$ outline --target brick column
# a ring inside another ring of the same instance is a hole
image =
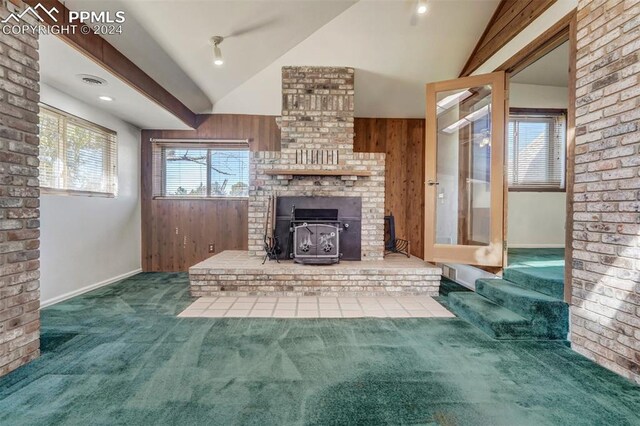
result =
[[[572,310],[572,348],[594,361],[640,384],[640,128],[640,4],[639,0],[627,1],[580,0],[578,7],[575,188],[574,195]]]
[[[0,31],[0,377],[38,357],[39,353],[39,234],[38,127],[39,77],[38,56],[38,37],[33,35],[6,35]],[[0,2],[0,19],[4,19],[10,13],[4,5]],[[26,15],[21,21],[31,24],[38,24],[34,17]],[[10,0],[21,10],[26,6],[18,0]]]

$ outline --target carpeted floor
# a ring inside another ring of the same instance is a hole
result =
[[[0,380],[0,424],[14,425],[89,424],[95,425],[128,424],[232,425],[239,424],[318,424],[540,425],[637,425],[640,420],[640,388],[578,355],[561,343],[494,341],[462,319],[223,319],[179,318],[175,316],[192,301],[187,292],[187,277],[183,274],[143,274],[42,310],[42,357]]]
[[[514,268],[525,269],[534,273],[538,273],[542,277],[556,278],[562,280],[564,279],[564,272],[565,252],[563,248],[521,248],[519,249],[509,249],[508,254],[508,268]]]

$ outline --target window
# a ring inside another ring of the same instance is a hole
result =
[[[40,147],[39,160],[40,184],[44,191],[74,194],[100,195],[113,197],[117,195],[117,150],[116,133],[74,116],[41,104],[40,111]]]
[[[565,189],[565,168],[566,112],[555,110],[521,110],[511,109],[508,127],[508,181],[510,190],[531,191],[559,191]]]
[[[180,143],[172,142],[166,143],[154,142],[154,197],[187,198],[248,198],[249,180],[249,150],[247,141],[222,141],[213,143]]]

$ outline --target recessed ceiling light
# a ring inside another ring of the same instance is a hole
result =
[[[426,5],[426,0],[420,0],[418,1],[417,12],[419,14],[425,14],[428,10],[427,3]]]
[[[77,77],[84,83],[89,85],[96,86],[106,85],[108,84],[106,80],[102,78],[93,75],[85,74],[78,74]]]
[[[99,96],[99,99],[103,101],[110,102],[114,100],[115,99],[109,96]]]

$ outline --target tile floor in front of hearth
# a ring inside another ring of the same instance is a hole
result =
[[[417,295],[415,296],[343,296],[339,297],[323,296],[238,296],[202,297],[198,299],[177,316],[182,317],[219,318],[223,317],[242,318],[357,318],[367,317],[398,318],[451,318],[455,316],[430,296]]]

